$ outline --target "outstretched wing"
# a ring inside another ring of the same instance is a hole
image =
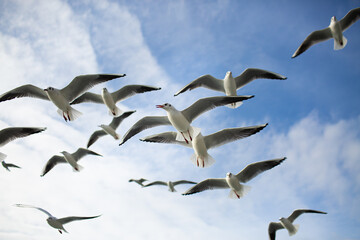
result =
[[[224,178],[209,178],[211,179],[207,179],[197,184],[188,190],[184,193],[181,195],[188,195],[200,192],[207,190],[218,189],[224,189],[229,188],[229,186]]]
[[[78,104],[84,102],[89,102],[101,104],[104,104],[103,100],[101,96],[102,95],[92,93],[90,92],[86,92],[71,102],[70,105]]]
[[[18,138],[26,137],[27,136],[44,131],[47,128],[42,128],[22,127],[9,127],[11,128],[6,128],[1,130],[0,133],[0,146],[2,146]]]
[[[241,182],[245,183],[257,176],[261,173],[267,170],[271,169],[276,166],[282,163],[286,158],[287,157],[282,157],[284,158],[281,158],[270,160],[258,162],[250,164],[247,166],[241,171],[236,175],[237,179]]]
[[[61,224],[65,224],[73,221],[82,220],[97,218],[98,217],[102,215],[96,215],[98,216],[82,217],[74,216],[66,217],[58,219],[57,219]]]
[[[140,139],[142,141],[146,142],[159,143],[178,144],[188,147],[192,148],[192,145],[185,142],[176,140],[177,133],[175,132],[163,132],[165,133],[156,134]]]
[[[284,228],[282,224],[279,222],[270,222],[269,227],[268,225],[268,229],[269,239],[271,240],[275,240],[276,235],[276,231],[280,229],[283,229]]]
[[[50,100],[44,90],[40,88],[30,84],[27,85],[24,85],[16,88],[5,93],[0,96],[0,102],[10,100],[15,98],[28,97],[32,97],[41,99],[46,100]]]
[[[90,137],[87,144],[87,148],[88,148],[94,143],[101,137],[107,135],[107,133],[103,130],[98,130],[94,132]]]
[[[30,208],[34,208],[39,210],[43,212],[49,216],[49,217],[53,217],[49,212],[41,208],[29,205],[21,204],[15,204],[16,207]]]
[[[242,87],[252,81],[256,79],[277,79],[284,80],[288,78],[284,76],[273,72],[261,69],[255,68],[247,68],[238,76],[234,78],[236,85],[236,89],[238,89]]]
[[[103,156],[95,152],[88,149],[82,148],[78,148],[78,150],[76,152],[72,153],[72,155],[76,161],[80,160],[83,157],[87,155],[92,155]]]
[[[71,102],[80,95],[89,89],[97,84],[105,82],[113,79],[122,77],[127,76],[124,74],[91,74],[87,75],[80,75],[74,78],[67,86],[60,90],[63,96],[70,102]]]
[[[127,111],[129,112],[125,112],[121,115],[117,117],[114,117],[112,121],[109,125],[111,127],[115,130],[120,124],[124,119],[128,117],[135,112],[137,111]]]
[[[173,182],[174,187],[175,186],[181,184],[197,184],[197,182],[190,181],[186,180],[181,180]]]
[[[162,181],[156,181],[149,183],[143,186],[144,187],[148,187],[154,185],[162,185],[167,186],[167,183]]]
[[[126,99],[136,94],[141,93],[158,90],[162,89],[161,88],[144,85],[127,85],[116,91],[112,93],[111,94],[115,102],[121,101]]]
[[[56,155],[55,155],[49,159],[44,167],[40,176],[42,176],[42,177],[50,171],[53,167],[59,163],[66,163],[66,161],[64,157]]]
[[[307,209],[296,209],[298,210],[294,210],[293,212],[288,218],[289,221],[292,222],[299,216],[304,213],[313,213],[324,214],[328,214],[325,212],[315,210]]]
[[[200,87],[204,87],[212,90],[219,91],[225,93],[224,85],[224,81],[216,78],[210,75],[204,75],[196,79],[174,94],[174,96],[176,96],[188,90],[191,90]]]
[[[339,21],[342,31],[344,31],[348,28],[360,18],[360,7],[351,10]]]

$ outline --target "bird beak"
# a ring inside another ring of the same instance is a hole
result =
[[[45,89],[43,90],[47,92],[48,90],[49,89]]]
[[[156,105],[156,108],[163,108],[165,106],[163,105]]]

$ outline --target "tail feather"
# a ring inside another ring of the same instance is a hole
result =
[[[7,155],[0,152],[0,161],[3,161],[7,156]]]
[[[193,139],[201,132],[201,128],[195,127],[190,127],[189,131],[190,133],[190,135],[189,137],[189,133],[185,132],[183,134],[179,132],[177,132],[176,139],[176,141],[180,141],[184,142],[185,141],[184,137],[185,135],[185,138],[189,141],[191,141],[190,138],[191,135],[191,139]]]
[[[109,110],[109,115],[113,117],[118,117],[123,114],[123,111],[119,108],[116,106],[115,107],[113,110]]]
[[[76,172],[81,172],[79,171],[83,170],[84,167],[78,164],[77,164],[76,168],[73,168],[73,171]]]
[[[58,114],[63,117],[66,118],[66,121],[73,121],[82,115],[83,114],[79,111],[71,107],[67,112],[65,112],[60,109],[57,110]]]
[[[195,153],[190,157],[191,162],[195,165],[195,166],[203,168],[209,167],[215,163],[215,159],[210,155],[209,154],[203,159],[199,157],[197,157]]]
[[[236,191],[232,190],[229,193],[229,198],[235,199],[239,199],[243,197],[250,191],[251,187],[246,185],[242,185],[242,188],[241,189]]]
[[[344,43],[342,45],[337,41],[334,39],[334,50],[339,50],[343,49],[346,45],[347,43],[347,39],[343,36],[342,42]]]
[[[235,109],[236,108],[240,107],[243,103],[242,101],[238,102],[237,102],[225,105],[226,107]]]

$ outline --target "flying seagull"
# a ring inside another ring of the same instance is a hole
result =
[[[8,128],[2,129],[0,132],[0,147],[1,147],[14,140],[18,138],[26,137],[27,136],[44,131],[47,128],[43,128],[23,127],[10,127]],[[6,157],[6,155],[0,152],[0,160],[4,160]]]
[[[113,79],[123,77],[127,75],[123,74],[90,74],[88,75],[81,75],[76,77],[65,87],[61,89],[57,89],[52,87],[49,87],[45,89],[42,89],[33,85],[29,84],[18,87],[5,93],[0,96],[0,102],[16,98],[25,97],[33,97],[38,98],[44,100],[49,100],[55,104],[58,108],[57,112],[62,115],[65,121],[73,121],[82,114],[78,111],[71,107],[69,103],[90,88],[97,84],[105,82]]]
[[[15,204],[14,206],[18,207],[29,208],[34,208],[39,210],[48,215],[47,221],[50,226],[56,229],[62,234],[62,231],[68,233],[64,228],[64,224],[74,221],[90,219],[96,218],[100,216],[102,216],[101,215],[86,217],[71,216],[62,218],[57,218],[53,216],[47,211],[41,208],[29,205],[21,204]]]
[[[271,160],[263,161],[250,164],[237,174],[235,175],[231,173],[227,173],[225,178],[213,178],[207,179],[197,184],[182,194],[184,195],[188,195],[200,192],[207,190],[218,189],[226,189],[230,188],[231,190],[229,196],[231,198],[239,198],[243,197],[250,188],[250,187],[240,183],[245,183],[252,179],[261,173],[274,167],[282,163],[286,158],[285,156],[284,158],[280,158]]]
[[[212,165],[215,161],[212,156],[208,155],[208,149],[220,146],[227,143],[240,139],[248,137],[260,131],[269,124],[265,124],[261,125],[247,127],[233,128],[224,129],[210,135],[204,136],[200,133],[194,137],[191,145],[184,142],[176,140],[177,132],[166,132],[159,134],[152,135],[139,140],[147,142],[168,143],[178,144],[192,148],[193,148],[195,153],[191,156],[191,160],[196,166],[201,167],[208,167]]]
[[[304,213],[309,213],[328,214],[325,212],[308,209],[296,209],[298,210],[294,210],[292,214],[287,218],[282,217],[280,218],[280,222],[270,222],[268,229],[269,239],[271,240],[275,240],[276,235],[276,231],[280,229],[284,229],[284,228],[288,230],[290,236],[294,235],[298,230],[298,225],[293,225],[293,221],[299,216]]]
[[[339,22],[334,15],[331,19],[330,25],[326,28],[312,32],[303,42],[294,53],[291,58],[294,58],[304,52],[313,45],[320,42],[333,38],[334,40],[334,50],[339,50],[345,47],[347,43],[347,39],[343,36],[343,32],[347,29],[360,18],[360,7],[350,10]]]
[[[171,192],[176,192],[174,186],[181,184],[196,184],[196,182],[185,180],[181,180],[173,182],[171,181],[166,182],[160,181],[155,181],[147,184],[142,187],[147,187],[155,185],[159,185],[168,186],[168,190]]]
[[[140,185],[143,186],[144,186],[143,183],[143,182],[147,181],[147,179],[141,178],[139,179],[129,179],[129,182],[135,182]]]
[[[53,167],[59,163],[64,163],[68,162],[72,167],[74,171],[80,171],[83,167],[76,163],[81,159],[81,158],[87,155],[90,155],[103,156],[99,154],[90,150],[83,148],[77,148],[79,149],[75,152],[71,154],[65,151],[62,151],[63,156],[54,155],[54,156],[49,159],[42,171],[42,174],[39,176],[43,176],[50,171]]]
[[[11,170],[9,169],[10,167],[15,168],[22,168],[16,165],[11,163],[7,163],[3,160],[1,160],[1,163],[4,168],[9,171]]]
[[[132,126],[123,137],[122,141],[119,145],[123,144],[129,139],[140,132],[146,129],[157,126],[164,125],[171,125],[178,130],[177,140],[187,142],[192,141],[192,137],[196,136],[200,131],[201,129],[190,126],[193,120],[203,113],[212,109],[216,107],[220,106],[249,99],[253,97],[253,95],[249,96],[243,96],[229,97],[225,96],[204,98],[200,99],[187,108],[181,111],[177,110],[174,106],[168,103],[161,105],[156,105],[157,108],[162,108],[167,112],[167,116],[148,116],[141,119]],[[189,140],[187,138],[185,135],[189,135]]]
[[[102,130],[98,130],[93,133],[90,137],[88,142],[87,147],[88,148],[101,137],[107,135],[107,134],[112,136],[113,138],[117,140],[120,138],[116,131],[117,128],[124,119],[128,117],[136,111],[127,111],[129,112],[125,112],[121,115],[117,117],[114,117],[110,124],[108,125],[103,124],[98,126],[103,129]]]
[[[116,91],[112,93],[108,92],[107,88],[103,88],[101,95],[88,92],[85,93],[70,103],[70,105],[76,104],[84,102],[91,102],[101,104],[105,104],[109,110],[109,112],[111,115],[116,117],[122,115],[122,110],[119,109],[115,104],[128,98],[138,93],[142,93],[156,90],[160,90],[162,88],[143,85],[127,85]]]
[[[247,68],[238,76],[234,78],[231,71],[227,72],[224,79],[218,79],[210,75],[204,75],[196,79],[174,94],[174,97],[188,90],[191,90],[200,87],[204,87],[213,90],[225,93],[228,96],[237,96],[237,89],[241,88],[252,81],[256,79],[275,79],[284,80],[288,77],[276,73],[261,69],[253,68]],[[236,103],[232,103],[226,106],[233,108],[236,108],[240,106],[242,102],[238,102]]]

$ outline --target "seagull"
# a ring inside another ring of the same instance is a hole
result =
[[[139,179],[129,179],[129,182],[135,182],[140,185],[143,186],[144,186],[143,183],[143,182],[147,181],[147,179],[141,178]]]
[[[347,43],[347,39],[343,36],[343,32],[347,29],[360,18],[360,7],[350,10],[339,22],[334,15],[331,19],[330,25],[326,28],[319,30],[313,32],[309,35],[307,37],[291,57],[294,58],[304,52],[313,45],[320,42],[333,38],[334,40],[334,50],[339,50],[345,47]]]
[[[159,90],[162,88],[143,85],[127,85],[116,91],[111,94],[107,89],[103,87],[101,95],[88,92],[85,93],[70,103],[70,105],[76,104],[84,102],[90,102],[102,104],[105,104],[109,110],[109,112],[111,115],[116,117],[121,115],[122,111],[115,105],[117,102],[122,101],[138,93],[142,93],[155,90]]]
[[[1,147],[14,140],[18,138],[26,137],[27,136],[44,131],[46,128],[23,127],[22,127],[11,127],[3,129],[0,132],[0,147]],[[0,160],[4,160],[6,157],[6,155],[0,152]]]
[[[119,145],[123,144],[129,139],[140,132],[148,128],[163,125],[171,125],[178,130],[177,140],[182,141],[189,143],[189,140],[185,137],[186,133],[189,137],[190,141],[192,141],[192,136],[196,136],[200,131],[201,129],[190,126],[193,120],[203,113],[212,109],[216,107],[249,99],[255,96],[252,95],[243,96],[229,97],[225,96],[204,98],[200,99],[187,108],[181,111],[177,110],[174,106],[168,103],[161,105],[156,105],[157,108],[162,108],[167,112],[167,116],[148,116],[141,119],[132,126],[123,137],[122,141]]]
[[[286,158],[286,157],[270,160],[258,162],[250,164],[237,174],[235,175],[231,173],[227,173],[225,178],[213,178],[207,179],[197,184],[181,195],[188,195],[196,193],[207,190],[218,189],[226,189],[230,188],[231,190],[229,196],[231,198],[239,198],[243,197],[250,188],[250,187],[240,183],[245,183],[252,179],[261,173],[274,167],[282,163]]]
[[[18,207],[29,208],[34,208],[39,210],[48,215],[47,221],[50,226],[56,229],[62,234],[62,231],[69,233],[64,229],[63,225],[70,222],[80,220],[92,219],[101,216],[101,215],[87,217],[83,217],[73,216],[61,218],[57,218],[53,216],[47,211],[41,208],[29,205],[21,204],[15,204],[14,206]]]
[[[283,218],[285,217],[279,218],[280,222],[270,222],[268,229],[269,239],[271,240],[275,240],[276,232],[276,231],[280,229],[284,229],[284,228],[288,230],[290,236],[294,235],[298,230],[298,225],[293,225],[293,221],[299,216],[304,213],[309,213],[328,214],[325,212],[308,209],[298,209],[293,211],[293,213],[287,218]]]
[[[260,131],[268,125],[267,122],[266,124],[254,126],[247,127],[233,128],[224,129],[210,135],[204,136],[200,133],[196,136],[194,138],[191,145],[185,143],[181,141],[176,140],[177,132],[166,132],[159,134],[152,135],[139,140],[147,142],[168,143],[179,144],[188,147],[192,147],[195,153],[191,157],[191,161],[198,167],[208,167],[212,165],[215,161],[212,156],[208,155],[208,149],[220,146],[227,143],[240,139],[248,137]]]
[[[76,77],[65,87],[61,89],[57,89],[52,87],[49,87],[45,89],[42,89],[33,85],[29,84],[18,87],[5,93],[0,96],[0,102],[16,98],[25,97],[33,97],[38,98],[44,100],[49,100],[55,104],[58,108],[57,112],[62,115],[65,121],[72,121],[79,117],[82,113],[78,111],[71,107],[69,103],[84,92],[92,87],[97,84],[108,81],[113,79],[123,77],[127,75],[123,74],[118,75],[114,74],[90,74],[88,75],[81,75]]]
[[[241,88],[252,81],[256,79],[262,78],[269,79],[277,79],[284,80],[288,77],[276,73],[261,69],[253,68],[247,68],[238,76],[234,78],[231,71],[227,72],[224,79],[218,79],[210,75],[204,75],[196,79],[174,94],[174,97],[188,90],[191,90],[200,87],[204,87],[213,90],[225,93],[228,96],[237,96],[237,89]],[[236,103],[232,103],[226,106],[233,108],[238,108],[243,102],[238,102]]]
[[[101,137],[107,135],[107,134],[112,136],[115,140],[118,140],[120,138],[116,131],[117,128],[124,119],[128,117],[136,111],[127,111],[129,112],[125,112],[121,115],[117,117],[114,117],[110,124],[108,125],[103,124],[98,126],[102,128],[102,130],[95,131],[90,137],[88,142],[87,147],[88,148]]]
[[[168,186],[168,190],[171,192],[176,192],[174,186],[181,184],[197,184],[196,182],[185,180],[181,180],[173,182],[170,181],[166,182],[160,181],[155,181],[145,185],[142,187],[148,187],[154,185],[161,185]]]
[[[64,163],[68,162],[73,168],[74,171],[80,171],[83,167],[76,163],[81,159],[81,158],[87,155],[92,155],[103,156],[99,154],[90,150],[83,148],[77,148],[79,149],[75,152],[71,154],[65,151],[62,151],[63,156],[54,155],[54,156],[49,159],[42,171],[41,177],[42,177],[47,173],[56,165],[59,163]]]
[[[22,168],[16,165],[11,163],[7,163],[3,160],[1,160],[1,163],[4,168],[9,171],[10,171],[9,167],[18,168]]]

